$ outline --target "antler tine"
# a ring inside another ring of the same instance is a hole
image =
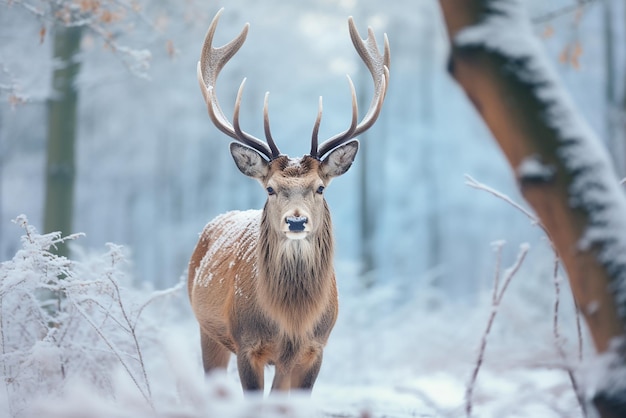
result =
[[[358,127],[357,123],[358,121],[358,102],[354,85],[349,75],[347,77],[351,91],[352,105],[352,116],[350,128],[322,143],[319,149],[317,147],[317,133],[315,133],[315,147],[312,146],[312,151],[311,155],[319,159],[324,156],[324,154],[352,138],[356,136],[355,132]],[[321,108],[318,116],[318,120],[321,119]],[[319,124],[316,120],[316,128],[319,129]]]
[[[275,143],[271,134],[270,128],[269,115],[268,104],[269,106],[269,92],[266,92],[264,102],[263,114],[264,118],[264,129],[266,140],[271,150],[272,154],[272,159],[276,158],[280,156],[280,152]]]
[[[215,93],[215,87],[218,75],[224,66],[238,51],[246,40],[249,27],[247,22],[238,36],[226,44],[220,47],[213,47],[213,38],[223,8],[217,12],[210,25],[205,38],[200,59],[197,65],[197,75],[201,90],[207,106],[210,119],[219,130],[234,139],[257,150],[271,160],[280,154],[272,140],[270,146],[257,138],[241,130],[238,119],[240,104],[245,78],[239,89],[235,107],[234,126],[225,116],[220,106]]]
[[[321,121],[323,106],[322,101],[322,97],[320,95],[318,105],[318,111],[312,134],[312,138],[310,156],[317,156],[318,150],[318,137],[319,129]]]
[[[323,157],[326,153],[369,129],[376,121],[380,113],[386,95],[389,77],[390,55],[389,41],[385,33],[384,40],[383,54],[381,56],[372,28],[368,28],[368,35],[366,39],[361,39],[352,17],[349,17],[348,22],[350,36],[353,44],[359,55],[367,67],[371,74],[374,82],[374,92],[370,106],[363,119],[353,129],[349,129],[328,139],[321,144],[315,156],[319,158]],[[354,113],[355,109],[354,103],[356,100],[356,95],[353,84],[350,79],[353,104],[353,122],[355,117]]]

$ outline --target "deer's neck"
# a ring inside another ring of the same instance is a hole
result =
[[[330,296],[335,285],[333,262],[333,251],[334,247],[330,214],[327,212],[316,232],[301,240],[290,240],[270,229],[263,211],[259,238],[259,278],[257,285],[261,304],[270,316],[276,319],[282,329],[290,333],[299,334],[312,330],[319,318],[328,306]]]

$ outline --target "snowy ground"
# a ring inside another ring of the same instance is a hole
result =
[[[326,349],[324,364],[311,399],[293,394],[289,398],[243,399],[233,361],[227,373],[205,381],[201,371],[198,329],[188,309],[185,288],[150,295],[150,291],[132,289],[132,279],[124,271],[123,250],[113,245],[101,255],[80,254],[69,264],[44,251],[51,239],[30,229],[22,251],[0,267],[0,311],[2,315],[2,361],[0,371],[6,377],[0,384],[0,415],[22,417],[297,417],[466,417],[466,392],[492,308],[492,300],[489,291],[472,303],[451,301],[433,285],[416,285],[412,287],[379,286],[364,291],[350,267],[340,266],[340,317]],[[559,311],[558,342],[568,357],[559,354],[553,328],[555,292],[552,277],[540,273],[542,250],[530,251],[526,265],[512,281],[497,312],[471,398],[472,417],[573,417],[582,416],[566,368],[571,368],[579,379],[578,340],[569,290],[562,281]],[[30,296],[38,286],[48,288],[61,267],[66,270],[63,284],[69,291],[65,314],[51,321]],[[502,260],[503,276],[513,260]],[[588,358],[590,350],[585,346],[583,354]],[[273,372],[269,369],[265,379],[269,381]]]

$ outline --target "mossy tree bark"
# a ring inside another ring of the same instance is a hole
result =
[[[600,223],[611,221],[608,211],[612,208],[626,208],[624,196],[619,188],[608,157],[593,141],[586,129],[576,133],[580,125],[560,127],[554,119],[581,121],[569,102],[565,103],[559,95],[546,95],[546,88],[552,88],[553,78],[542,79],[536,75],[553,74],[542,59],[536,59],[533,48],[528,48],[529,54],[518,53],[526,37],[533,38],[529,24],[521,25],[529,29],[521,34],[519,25],[503,20],[490,27],[489,37],[480,32],[492,19],[506,19],[514,0],[439,0],[451,43],[450,72],[463,89],[498,142],[515,173],[523,196],[533,208],[547,231],[565,267],[576,302],[585,319],[598,353],[609,352],[613,355],[610,370],[624,368],[624,339],[626,316],[623,294],[626,267],[618,254],[610,258],[612,244],[623,250],[612,238],[588,237],[593,228],[612,227]],[[607,380],[606,387],[598,389],[591,400],[603,418],[626,416],[626,387],[611,387]],[[527,161],[537,161],[543,169],[533,176],[520,168]],[[477,28],[480,40],[470,37],[467,32]],[[612,231],[613,236],[626,236],[625,230]],[[607,175],[595,178],[589,174],[597,171]],[[593,202],[583,193],[595,192]],[[506,38],[512,41],[508,44],[501,40]],[[577,155],[583,149],[587,155]],[[618,221],[619,228],[626,224]]]

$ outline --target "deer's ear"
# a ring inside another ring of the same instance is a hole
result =
[[[349,170],[354,160],[358,150],[359,144],[358,140],[352,140],[334,149],[326,156],[322,162],[321,168],[324,175],[330,178],[340,176]]]
[[[260,180],[268,174],[269,168],[268,162],[255,150],[251,148],[232,141],[230,145],[230,151],[235,163],[241,172],[247,176],[255,178]]]

